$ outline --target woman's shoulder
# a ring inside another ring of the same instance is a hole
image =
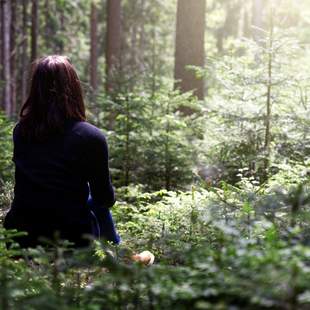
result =
[[[105,135],[102,130],[86,121],[76,121],[78,122],[74,122],[73,126],[71,128],[72,133],[81,137],[89,141],[101,141],[105,142]]]

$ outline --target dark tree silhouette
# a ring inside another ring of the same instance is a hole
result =
[[[92,89],[95,93],[98,87],[97,74],[98,50],[97,42],[98,40],[97,34],[98,22],[98,13],[96,4],[93,0],[91,3],[91,7],[90,28],[90,35],[91,39],[90,52],[90,84],[92,88]]]
[[[121,48],[121,0],[108,0],[107,5],[107,27],[106,50],[106,89],[109,93],[113,91],[113,74],[115,70],[119,64],[119,60]]]
[[[184,92],[194,90],[195,95],[200,99],[204,99],[204,81],[201,79],[197,79],[194,72],[185,68],[190,65],[202,67],[204,64],[204,59],[205,55],[204,50],[205,20],[206,3],[205,0],[197,0],[193,1],[183,0],[178,0],[177,13],[176,38],[175,63],[175,78],[176,82],[175,87]]]
[[[37,44],[38,34],[38,1],[36,0],[32,0],[32,15],[31,34],[31,61],[34,61],[37,57],[37,48],[38,42]]]

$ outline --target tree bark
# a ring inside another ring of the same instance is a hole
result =
[[[61,7],[60,9],[59,7],[59,14],[60,30],[61,34],[65,34],[66,27],[65,26],[65,7]],[[61,40],[57,41],[58,42],[57,46],[57,50],[56,48],[58,54],[63,54],[64,52],[64,37],[61,37]]]
[[[11,111],[10,113],[13,117],[16,113],[16,56],[17,52],[16,47],[16,21],[17,23],[16,16],[16,9],[17,9],[16,5],[16,0],[11,0],[11,32],[10,45],[11,43],[10,50],[11,50],[10,54],[10,58],[11,82]]]
[[[249,11],[247,6],[245,5],[244,4],[243,13],[243,36],[246,38],[250,38],[251,36],[251,29],[250,24]]]
[[[11,115],[11,80],[10,57],[10,31],[11,11],[10,0],[2,0],[2,8],[1,12],[2,14],[1,18],[2,22],[2,55],[3,77],[4,86],[3,89],[3,107],[5,112],[7,116]]]
[[[193,1],[183,0],[178,0],[177,11],[176,38],[175,63],[175,88],[179,88],[183,92],[192,91],[193,89],[195,95],[200,99],[204,99],[204,80],[196,78],[195,73],[191,70],[187,70],[186,66],[190,65],[193,66],[203,67],[205,54],[204,50],[205,18],[206,4],[205,0],[197,0]]]
[[[37,57],[37,53],[38,45],[37,41],[38,35],[38,1],[36,0],[32,0],[32,15],[31,34],[31,61],[34,61]]]
[[[263,29],[263,25],[262,14],[264,6],[263,5],[263,0],[252,0],[252,35],[254,40],[258,42],[259,41],[262,39],[262,31],[259,29]]]
[[[50,22],[50,17],[51,11],[50,13],[51,7],[50,9],[50,4],[49,0],[45,0],[44,9],[44,14],[45,24],[44,28],[45,38],[45,46],[48,50],[51,48],[52,34]]]
[[[239,2],[227,2],[224,7],[227,13],[222,27],[220,27],[217,31],[217,48],[220,53],[223,51],[223,44],[225,39],[230,36],[237,37],[238,37],[239,33],[240,18],[241,8],[241,3]]]
[[[22,37],[23,35],[22,42],[22,53],[21,58],[22,56],[21,64],[22,74],[21,91],[21,95],[22,103],[24,103],[26,99],[27,93],[27,87],[28,57],[27,53],[28,41],[28,30],[27,32],[28,26],[27,24],[28,18],[27,12],[28,0],[23,0],[22,19]]]
[[[121,0],[108,0],[107,5],[107,27],[106,50],[106,92],[113,92],[114,88],[114,74],[119,64],[119,61],[121,49]]]
[[[2,37],[3,30],[2,32],[3,26],[3,2],[0,0],[0,64],[1,62],[0,71],[0,79],[3,80],[3,69],[2,64],[3,58],[3,35]],[[2,107],[2,100],[0,103],[0,110]],[[2,99],[2,94],[0,97],[1,101]]]
[[[273,70],[274,56],[273,52],[274,38],[274,32],[273,12],[270,13],[270,29],[269,33],[268,52],[268,61],[267,68],[268,78],[266,86],[267,90],[266,101],[266,107],[265,130],[265,140],[264,144],[265,156],[265,161],[264,165],[265,171],[265,179],[269,178],[268,177],[268,171],[270,159],[271,130],[272,104],[272,94],[273,74]]]
[[[96,4],[93,0],[91,3],[91,12],[90,25],[91,31],[90,35],[91,39],[90,54],[90,84],[92,88],[93,92],[96,92],[98,87],[97,70],[98,62],[98,37],[97,33],[98,23],[98,13]]]

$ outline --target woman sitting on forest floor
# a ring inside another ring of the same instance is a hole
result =
[[[53,240],[57,231],[60,238],[73,242],[76,247],[88,246],[89,240],[84,236],[91,235],[97,238],[102,238],[119,245],[120,238],[116,231],[109,208],[115,204],[115,198],[110,176],[108,160],[108,146],[104,135],[98,128],[86,122],[85,109],[81,86],[77,73],[67,57],[54,55],[43,58],[34,63],[32,75],[30,93],[20,112],[20,119],[13,131],[14,150],[13,159],[15,166],[15,179],[14,198],[11,208],[5,218],[4,225],[5,229],[14,229],[27,232],[27,236],[19,237],[16,241],[23,247],[33,247],[39,244],[42,237]],[[139,261],[141,257],[137,254],[133,258]]]

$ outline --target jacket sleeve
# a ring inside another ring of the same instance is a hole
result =
[[[112,185],[110,173],[109,168],[109,158],[108,147],[106,139],[104,135],[98,130],[94,136],[88,144],[89,147],[85,150],[88,156],[87,157],[87,176],[89,184],[90,189],[90,193],[92,197],[93,202],[97,205],[109,208],[113,206],[115,202],[115,197],[114,190]]]

